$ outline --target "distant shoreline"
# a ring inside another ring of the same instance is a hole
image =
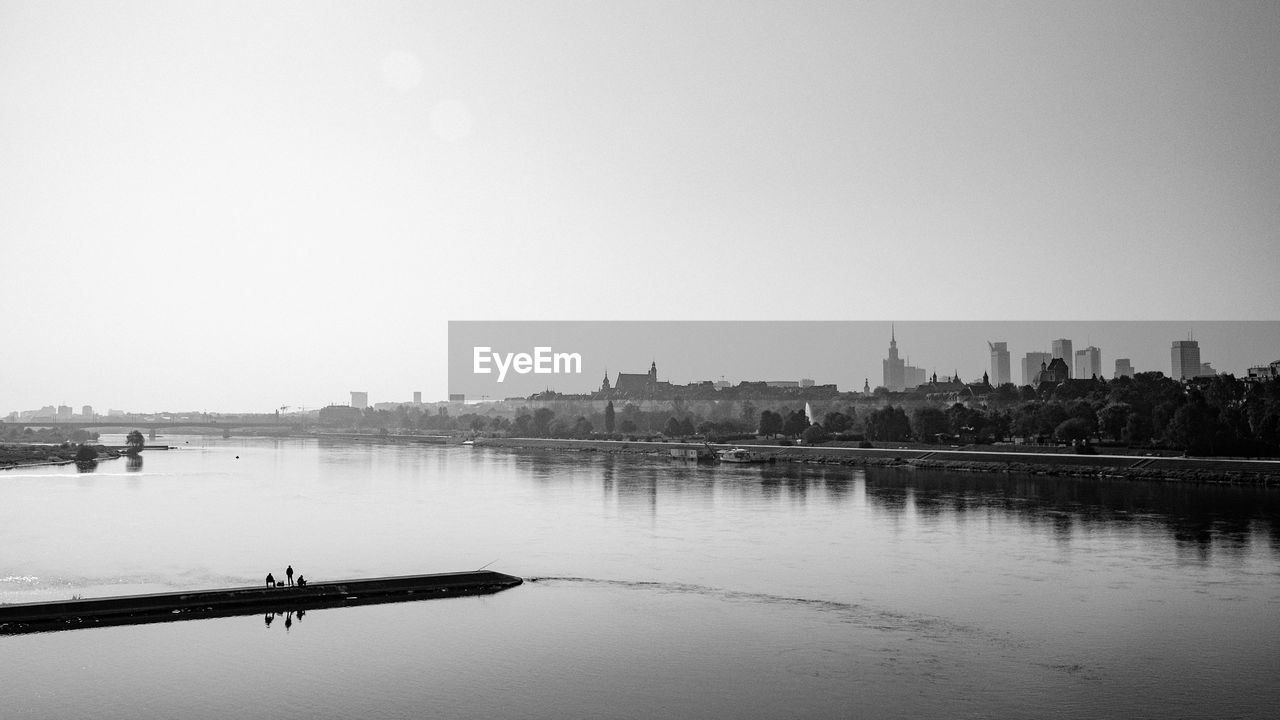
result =
[[[1043,453],[977,449],[894,447],[855,448],[849,447],[760,445],[755,443],[743,446],[764,451],[780,462],[847,466],[898,467],[959,472],[1023,473],[1084,478],[1116,477],[1139,480],[1251,485],[1280,488],[1280,461],[1146,456],[1142,455],[1096,455]],[[482,438],[474,440],[476,446],[508,449],[623,454],[666,455],[669,449],[704,447],[699,443],[550,439],[536,438]],[[725,449],[734,445],[716,444],[712,448]]]
[[[76,464],[74,457],[64,457],[63,453],[75,453],[75,446],[69,450],[58,445],[0,444],[0,471],[24,468],[58,466]],[[93,444],[99,450],[99,456],[94,462],[117,459],[124,456],[124,446],[109,446]],[[170,446],[150,446],[144,450],[168,450]]]

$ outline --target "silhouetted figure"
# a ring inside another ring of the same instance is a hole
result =
[[[297,612],[297,620],[300,622],[303,618],[305,614],[305,610],[299,609]]]
[[[274,619],[274,613],[266,613],[264,619],[266,628],[270,628],[271,624]]]
[[[305,587],[307,583],[304,576],[299,575],[297,583],[297,587]]]
[[[285,624],[286,632],[290,629],[292,625],[292,613],[290,612],[286,614]]]
[[[287,585],[291,586],[294,584],[293,581],[294,570],[290,564],[286,569]]]
[[[268,573],[266,577],[266,586],[269,588],[275,586],[276,582],[272,573]]]

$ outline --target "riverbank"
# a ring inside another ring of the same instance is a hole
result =
[[[0,470],[12,469],[22,467],[55,466],[76,463],[75,454],[78,446],[73,444],[68,448],[62,445],[26,445],[0,444]],[[127,446],[123,445],[114,446],[91,444],[98,452],[98,456],[94,462],[119,458],[127,454]],[[147,445],[143,451],[160,451],[176,449],[172,445]]]
[[[0,469],[37,466],[75,464],[76,444],[57,445],[0,444]],[[97,461],[120,458],[122,450],[102,445],[90,445],[98,451]]]
[[[873,447],[787,446],[752,444],[752,448],[769,455],[779,462],[852,466],[888,466],[951,471],[1024,473],[1076,477],[1118,477],[1143,480],[1243,484],[1280,487],[1280,461],[1102,454],[1090,455],[998,449],[933,449],[917,447]],[[532,438],[482,438],[474,441],[480,447],[667,456],[670,449],[704,447],[698,443],[552,439]],[[734,446],[721,444],[710,446],[718,450]]]

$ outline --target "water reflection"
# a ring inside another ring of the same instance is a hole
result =
[[[644,456],[613,455],[577,456],[536,452],[519,455],[519,464],[542,485],[554,486],[588,477],[601,486],[605,500],[657,516],[665,496],[680,495],[681,506],[699,494],[713,504],[717,497],[755,497],[770,502],[840,506],[857,497],[872,513],[898,527],[901,521],[928,523],[1006,520],[1021,526],[1023,532],[1046,535],[1064,546],[1085,533],[1129,528],[1161,530],[1177,545],[1180,558],[1204,564],[1214,552],[1229,556],[1245,554],[1253,543],[1264,542],[1272,553],[1280,554],[1280,494],[1271,489],[1249,486],[1142,481],[1113,478],[1074,478],[996,473],[960,473],[897,468],[857,469],[784,463],[753,467],[707,466]]]
[[[1201,561],[1207,560],[1211,550],[1235,554],[1245,551],[1252,541],[1270,536],[1271,551],[1280,548],[1280,494],[1265,488],[1227,485],[1137,481],[1111,478],[1071,478],[1002,474],[930,472],[888,468],[875,468],[867,470],[868,502],[888,513],[914,512],[919,516],[947,513],[961,519],[968,515],[996,513],[1051,533],[1062,542],[1069,541],[1076,532],[1130,526],[1152,526],[1164,529],[1180,547],[1195,547]]]
[[[279,615],[284,614],[284,626],[287,633],[294,623],[295,615],[298,623],[300,624],[306,613],[305,609],[299,609],[295,611],[291,610],[287,610],[282,613],[277,611],[267,612],[264,616],[264,621],[265,627],[269,629],[274,621]]]
[[[142,470],[143,466],[143,460],[141,455],[132,455],[127,457],[126,464],[126,472],[138,472]]]
[[[95,472],[98,466],[98,462],[95,460],[88,460],[86,461],[76,461],[75,465],[78,473],[91,473]]]

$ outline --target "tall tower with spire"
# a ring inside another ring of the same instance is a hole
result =
[[[657,384],[657,378],[656,359],[651,362],[651,366],[648,373],[649,383],[653,384]]]
[[[902,392],[905,388],[905,362],[899,356],[896,340],[896,327],[891,324],[891,338],[887,358],[883,360],[883,385],[892,392]]]

